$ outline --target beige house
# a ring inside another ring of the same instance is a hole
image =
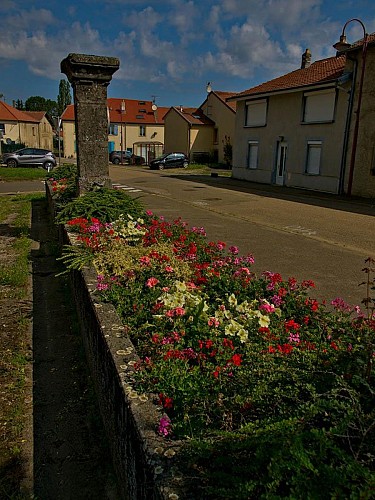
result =
[[[107,98],[108,116],[108,151],[129,151],[137,155],[143,156],[148,161],[164,152],[164,117],[169,108],[161,107],[157,107],[152,101],[148,101],[114,98]],[[69,105],[61,116],[63,136],[63,156],[72,158],[76,157],[75,117],[74,110],[74,105]]]
[[[28,147],[34,147],[53,150],[53,130],[51,125],[46,116],[45,111],[37,112],[21,111],[0,100],[0,131],[1,141],[8,144],[17,143],[24,144]]]
[[[357,108],[359,75],[361,70],[362,42],[353,45],[349,52],[339,52],[336,56],[311,63],[311,55],[308,49],[303,53],[301,68],[297,70],[242,92],[233,98],[237,103],[236,123],[232,174],[234,178],[332,193],[345,193],[369,197],[375,196],[375,97],[372,84],[375,74],[375,36],[370,34],[364,83],[360,126],[354,167],[350,166],[353,147],[353,135]],[[353,184],[349,189],[349,174],[351,167],[354,174]]]
[[[233,144],[234,131],[235,125],[236,102],[227,102],[227,98],[235,96],[235,94],[226,92],[214,91],[210,91],[207,96],[204,102],[197,108],[172,107],[165,116],[165,151],[170,152],[174,151],[178,152],[182,152],[188,155],[192,161],[199,161],[199,158],[209,155],[213,162],[224,163],[224,143]]]

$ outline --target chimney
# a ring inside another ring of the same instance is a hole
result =
[[[310,49],[307,48],[303,54],[302,53],[301,69],[304,69],[309,67],[311,63],[311,53]]]

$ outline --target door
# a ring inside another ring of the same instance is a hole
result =
[[[277,151],[276,172],[275,183],[278,185],[284,185],[284,180],[286,168],[287,148],[287,143],[283,141],[279,141],[278,144]]]
[[[33,151],[35,151],[31,148],[24,148],[20,153],[18,157],[18,161],[20,164],[24,164],[29,165],[33,163]]]

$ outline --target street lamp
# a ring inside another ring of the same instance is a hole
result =
[[[58,138],[58,156],[59,160],[58,162],[59,168],[61,165],[61,118],[58,116],[53,116],[52,119],[53,117],[56,121]]]
[[[123,114],[124,114],[126,110],[125,105],[125,101],[123,100],[122,99],[120,111],[121,115],[121,157],[120,155],[121,160],[121,164],[123,164],[123,153],[124,149],[123,140]]]
[[[353,134],[353,138],[350,162],[347,195],[351,195],[353,180],[355,163],[357,146],[359,126],[362,97],[362,93],[365,70],[368,41],[368,35],[363,23],[360,19],[354,18],[349,20],[345,23],[340,37],[340,41],[332,46],[339,52],[344,52],[350,48],[351,44],[347,42],[345,32],[345,30],[348,24],[354,21],[358,22],[362,26],[363,32],[362,57],[362,66],[359,84],[357,105],[355,125]],[[353,82],[353,93],[354,89],[355,82]]]

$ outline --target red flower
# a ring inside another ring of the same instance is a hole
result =
[[[332,341],[330,344],[330,345],[334,350],[338,350],[339,348],[336,343]]]
[[[230,361],[236,366],[240,366],[242,362],[241,355],[237,354],[234,354],[231,359]]]
[[[289,344],[284,344],[280,345],[280,343],[277,347],[280,353],[285,354],[290,354],[292,352],[293,348],[293,346]]]
[[[285,328],[287,332],[288,332],[293,329],[294,330],[299,330],[300,326],[299,324],[292,319],[285,322]]]
[[[167,409],[171,409],[173,406],[173,398],[172,398],[166,396],[162,393],[160,393],[159,396],[159,404],[164,407],[163,408]]]

